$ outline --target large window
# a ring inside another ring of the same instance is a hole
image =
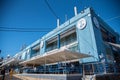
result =
[[[67,45],[76,41],[77,39],[76,35],[76,31],[74,27],[73,29],[71,29],[67,31],[65,31],[65,32],[61,34],[61,37],[60,41],[61,45],[60,44],[61,47]]]
[[[60,33],[60,47],[71,44],[72,43],[76,41],[77,40],[76,33],[76,29],[77,28],[73,27],[71,28],[70,28]],[[46,52],[56,49],[57,49],[59,44],[58,43],[59,38],[58,40],[59,37],[57,36],[59,35],[55,36],[46,41]]]
[[[110,32],[109,36],[110,38],[110,42],[115,43],[116,43],[116,37],[112,34]]]
[[[56,37],[49,39],[46,43],[46,52],[53,50],[57,48],[57,35]]]
[[[116,37],[107,30],[105,28],[101,27],[101,31],[103,40],[107,42],[117,43],[116,42]]]
[[[103,40],[109,42],[109,39],[108,32],[105,28],[101,27],[101,31]]]
[[[31,57],[32,57],[36,56],[40,54],[40,44],[38,44],[32,48],[32,52]]]
[[[105,50],[106,48],[106,55],[108,62],[113,62],[113,57],[112,53],[111,48],[110,48],[106,46]]]

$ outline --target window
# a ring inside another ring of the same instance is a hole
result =
[[[109,41],[109,39],[108,32],[105,28],[101,27],[101,31],[103,40],[105,41]]]
[[[115,43],[116,43],[116,37],[110,33],[109,36],[110,38],[110,42]]]
[[[116,37],[104,28],[102,27],[101,26],[101,31],[103,40],[109,42],[116,43]]]
[[[40,54],[40,44],[35,45],[32,49],[32,53],[31,56],[32,57],[36,56]]]
[[[113,57],[112,53],[111,48],[110,48],[106,46],[106,55],[108,62],[109,62],[113,61]]]
[[[73,29],[69,29],[60,35],[61,37],[60,41],[61,45],[60,44],[61,47],[67,45],[76,41],[77,39],[76,32],[75,28],[71,28]]]
[[[57,35],[56,37],[49,39],[46,43],[46,52],[53,50],[57,48]]]
[[[66,30],[60,34],[60,47],[67,45],[76,41],[77,40],[76,33],[76,29],[77,28],[73,27],[71,28],[70,28]],[[58,48],[58,36],[54,36],[56,37],[50,38],[50,39],[46,41],[46,52],[53,50]]]
[[[18,59],[21,59],[22,58],[21,54]]]

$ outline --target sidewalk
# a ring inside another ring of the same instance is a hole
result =
[[[6,75],[5,78],[5,80],[50,80],[48,79],[41,79],[29,77],[20,76],[16,75],[12,75],[14,76],[10,79],[9,75]],[[0,80],[2,80],[2,76],[0,74]]]
[[[26,80],[24,79],[20,79],[14,76],[10,79],[9,75],[6,75],[5,78],[5,80]],[[2,80],[1,77],[0,80]]]

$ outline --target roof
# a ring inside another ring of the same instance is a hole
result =
[[[59,62],[72,60],[84,58],[89,57],[91,57],[91,55],[81,53],[77,52],[73,52],[67,49],[63,48],[64,49],[56,49],[52,51],[45,53],[45,55],[41,56],[36,56],[28,60],[21,62],[19,63],[22,64],[34,64],[32,65],[37,64],[42,65],[43,64],[47,64]]]
[[[2,63],[2,65],[0,67],[2,67],[6,65],[16,64],[17,63],[21,61],[22,60],[19,60],[15,58],[10,58],[12,59],[9,59]]]

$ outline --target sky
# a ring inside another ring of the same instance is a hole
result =
[[[78,10],[78,13],[85,8],[90,7],[92,7],[95,11],[104,21],[110,25],[112,29],[113,29],[120,34],[120,9],[119,4],[120,6],[120,0],[47,0],[53,11],[53,13],[47,5],[45,1],[46,0],[0,0],[0,48],[1,52],[0,57],[4,57],[4,58],[8,55],[13,56],[18,52],[19,52],[22,46],[23,45],[27,45],[27,46],[31,44],[49,32],[53,29],[56,28],[56,20],[57,20],[56,16],[60,18],[60,22],[61,24],[65,22],[65,15],[67,15],[68,19],[69,19],[74,16],[74,6],[76,6]],[[32,30],[33,29],[37,29],[37,31],[35,32],[26,32],[16,31],[12,31],[2,30],[5,29],[12,29],[10,28],[15,29],[17,28],[25,30],[26,29]],[[54,13],[56,14],[53,14]]]

